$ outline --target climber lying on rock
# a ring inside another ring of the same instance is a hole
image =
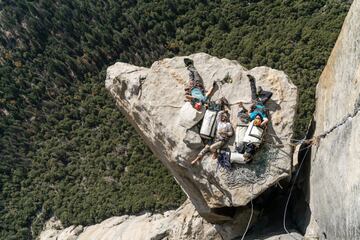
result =
[[[263,130],[261,126],[261,118],[257,115],[255,119],[251,119],[249,112],[243,105],[241,101],[239,104],[240,110],[237,115],[238,119],[236,126],[235,145],[235,152],[231,152],[230,160],[231,162],[240,163],[246,163],[252,160],[252,157],[255,153],[257,149],[260,145],[262,140]]]
[[[195,164],[197,161],[202,160],[206,153],[210,152],[209,151],[213,153],[213,159],[217,159],[217,150],[223,147],[229,139],[233,134],[233,131],[231,123],[229,121],[230,118],[228,110],[223,110],[218,113],[216,120],[217,124],[217,130],[214,141],[211,145],[207,144],[198,155],[191,163],[191,164]]]
[[[268,119],[266,112],[265,106],[266,102],[270,99],[273,94],[272,92],[261,90],[263,89],[259,86],[260,87],[256,88],[255,78],[252,75],[248,74],[247,76],[249,79],[250,86],[251,90],[251,99],[253,103],[253,104],[250,109],[250,115],[249,113],[250,119],[251,121],[255,121],[255,126],[258,126],[265,127],[269,120]]]
[[[236,129],[235,146],[236,152],[232,152],[230,160],[232,162],[241,163],[245,163],[251,161],[254,154],[261,144],[264,131],[264,129],[269,121],[264,104],[271,98],[272,94],[271,92],[263,91],[261,87],[256,88],[255,78],[251,75],[247,75],[249,79],[251,91],[251,96],[253,104],[250,109],[250,112],[245,108],[242,102],[239,102],[240,111],[238,113],[238,121]]]
[[[248,74],[247,73],[247,78],[248,76],[249,80],[251,91],[251,98],[254,103],[259,104],[265,105],[268,100],[272,97],[273,93],[268,91],[264,91],[261,86],[256,87],[256,81],[254,77],[252,75]]]
[[[203,80],[194,66],[193,62],[190,58],[186,58],[185,57],[184,62],[189,72],[189,78],[190,80],[189,85],[185,90],[186,93],[185,96],[186,99],[191,101],[193,107],[197,110],[201,110],[202,106],[207,102],[214,92],[216,84],[215,80],[211,88],[207,93],[205,90]]]

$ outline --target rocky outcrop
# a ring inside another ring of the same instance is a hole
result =
[[[316,225],[317,235],[322,239],[360,239],[360,152],[359,148],[360,140],[360,39],[360,0],[355,0],[352,5],[349,13],[344,23],[340,34],[326,66],[320,78],[317,89],[316,111],[314,115],[316,123],[315,136],[320,136],[318,144],[312,148],[309,203],[312,215],[312,226]],[[308,227],[307,235],[315,235],[314,227]]]
[[[250,100],[250,89],[247,74],[252,74],[263,89],[272,91],[274,94],[268,105],[271,117],[271,121],[265,143],[251,164],[243,165],[233,165],[230,171],[219,168],[217,162],[207,155],[200,164],[191,167],[190,163],[200,151],[203,146],[197,127],[189,129],[179,126],[180,110],[184,104],[184,89],[187,85],[189,80],[188,73],[183,61],[184,57],[176,57],[155,62],[150,68],[139,67],[124,63],[117,63],[107,69],[106,86],[124,114],[137,130],[154,153],[171,172],[196,208],[200,215],[210,222],[219,223],[233,219],[233,211],[228,211],[233,207],[246,206],[250,201],[283,178],[289,176],[291,168],[292,147],[287,144],[292,136],[292,130],[297,97],[297,89],[283,72],[265,67],[259,67],[248,70],[235,61],[224,59],[219,59],[203,53],[198,53],[190,56],[208,88],[212,85],[213,81],[218,80],[220,86],[212,98],[214,100],[224,96],[232,103],[242,100]],[[233,105],[231,109],[231,120],[235,128],[238,107]],[[232,147],[234,140],[232,139],[229,146]]]
[[[213,240],[241,240],[244,233],[244,228],[248,223],[249,219],[245,219],[229,224],[210,224],[199,215],[192,204],[187,200],[183,205],[176,210],[172,211],[168,211],[163,214],[155,214],[147,213],[137,216],[131,216],[127,215],[109,218],[98,224],[89,226],[72,226],[64,228],[59,220],[52,218],[46,223],[44,229],[37,239],[40,240],[87,240],[91,239],[98,240],[157,240],[164,239],[185,240],[192,239],[196,240],[200,239]],[[302,236],[294,230],[290,230],[290,234],[283,233],[276,222],[270,226],[258,224],[255,232],[247,234],[244,239],[247,240],[259,239],[266,240],[285,240],[302,239]]]
[[[138,67],[123,63],[117,63],[109,68],[107,74],[106,86],[115,98],[122,111],[142,136],[152,150],[172,173],[191,201],[186,203],[177,210],[162,214],[113,217],[99,224],[87,227],[73,226],[64,229],[58,221],[50,220],[39,238],[61,240],[80,239],[231,239],[244,233],[250,213],[247,203],[279,180],[289,175],[291,164],[291,148],[285,142],[292,136],[292,127],[296,101],[296,89],[289,81],[284,73],[264,67],[247,70],[234,61],[220,59],[204,54],[195,54],[190,56],[205,81],[205,85],[209,87],[213,80],[228,78],[232,80],[220,86],[213,100],[225,95],[231,103],[241,99],[249,99],[250,93],[246,76],[248,72],[256,77],[259,85],[274,92],[273,100],[269,104],[272,119],[266,143],[256,157],[254,162],[248,165],[236,165],[229,171],[217,168],[216,162],[207,157],[199,165],[190,166],[190,162],[203,146],[196,127],[187,130],[179,126],[179,111],[183,104],[183,90],[188,80],[187,72],[182,57],[162,60],[154,63],[150,69]],[[305,239],[360,239],[360,169],[359,165],[360,121],[360,0],[354,0],[335,47],[320,79],[317,88],[316,110],[314,117],[316,124],[314,135],[318,141],[311,149],[311,165],[308,201],[311,213],[310,223],[306,231]],[[256,231],[247,235],[246,239],[302,239],[298,233],[284,234],[275,230],[264,233]],[[234,123],[237,108],[233,106],[231,113]],[[226,224],[212,224],[207,221],[220,222],[232,219]],[[284,148],[278,148],[282,143]]]
[[[231,239],[242,233],[237,228],[243,229],[242,225],[247,224],[246,220],[236,225],[224,225],[220,226],[211,224],[205,221],[197,212],[192,204],[187,200],[181,207],[174,211],[169,211],[162,214],[152,214],[148,213],[138,216],[132,216],[126,215],[118,217],[112,217],[98,224],[86,227],[80,226],[71,226],[64,229],[59,220],[52,218],[47,222],[43,231],[39,236],[39,240],[86,240],[90,239],[103,240],[124,240],[129,239],[145,240],[168,239],[184,240],[191,239],[207,239],[212,240]]]

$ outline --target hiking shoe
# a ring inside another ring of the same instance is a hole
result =
[[[255,79],[252,75],[248,74],[247,73],[247,77],[249,78],[249,81],[255,81]]]
[[[229,107],[230,106],[228,100],[224,97],[223,97],[219,100],[221,100],[222,105],[225,105]]]
[[[214,80],[212,85],[213,87],[217,86],[217,82],[218,81]]]
[[[251,161],[252,159],[252,155],[249,153],[245,153],[243,154],[244,160],[246,163]]]
[[[193,60],[192,60],[188,58],[184,58],[184,62],[186,67],[193,65]]]

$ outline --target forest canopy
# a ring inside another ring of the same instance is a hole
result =
[[[216,56],[237,60],[247,68],[266,65],[286,72],[299,89],[299,101],[295,131],[296,138],[303,138],[314,110],[315,86],[338,35],[342,24],[350,5],[349,1],[331,0],[272,0],[236,1],[230,0],[202,1],[174,0],[150,1],[78,0],[46,1],[5,0],[0,2],[0,213],[0,239],[30,239],[35,238],[48,218],[55,215],[66,225],[75,224],[93,224],[113,215],[132,214],[146,210],[155,212],[178,207],[186,197],[167,171],[153,155],[117,109],[114,102],[105,90],[104,84],[106,68],[118,60],[145,67],[161,58],[203,52]]]

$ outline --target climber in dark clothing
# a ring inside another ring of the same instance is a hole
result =
[[[268,91],[264,91],[261,86],[256,87],[256,84],[255,79],[252,75],[248,74],[247,75],[247,76],[249,79],[251,91],[251,99],[254,103],[259,104],[265,105],[266,102],[272,97],[273,93]]]
[[[216,84],[216,82],[214,82],[211,88],[208,92],[205,91],[204,84],[203,80],[194,66],[192,60],[188,58],[184,58],[184,62],[186,66],[189,71],[189,78],[190,80],[189,85],[185,90],[186,94],[185,95],[186,99],[191,100],[192,105],[195,109],[199,110],[202,108],[203,104],[207,102],[209,98],[214,92]]]
[[[249,79],[251,91],[251,97],[253,104],[250,109],[250,113],[249,116],[251,121],[259,119],[261,121],[259,121],[261,125],[260,126],[264,127],[268,122],[268,117],[266,114],[265,107],[265,103],[272,97],[273,93],[268,91],[264,91],[260,86],[257,89],[256,86],[255,79],[252,75],[248,74],[247,76]]]

